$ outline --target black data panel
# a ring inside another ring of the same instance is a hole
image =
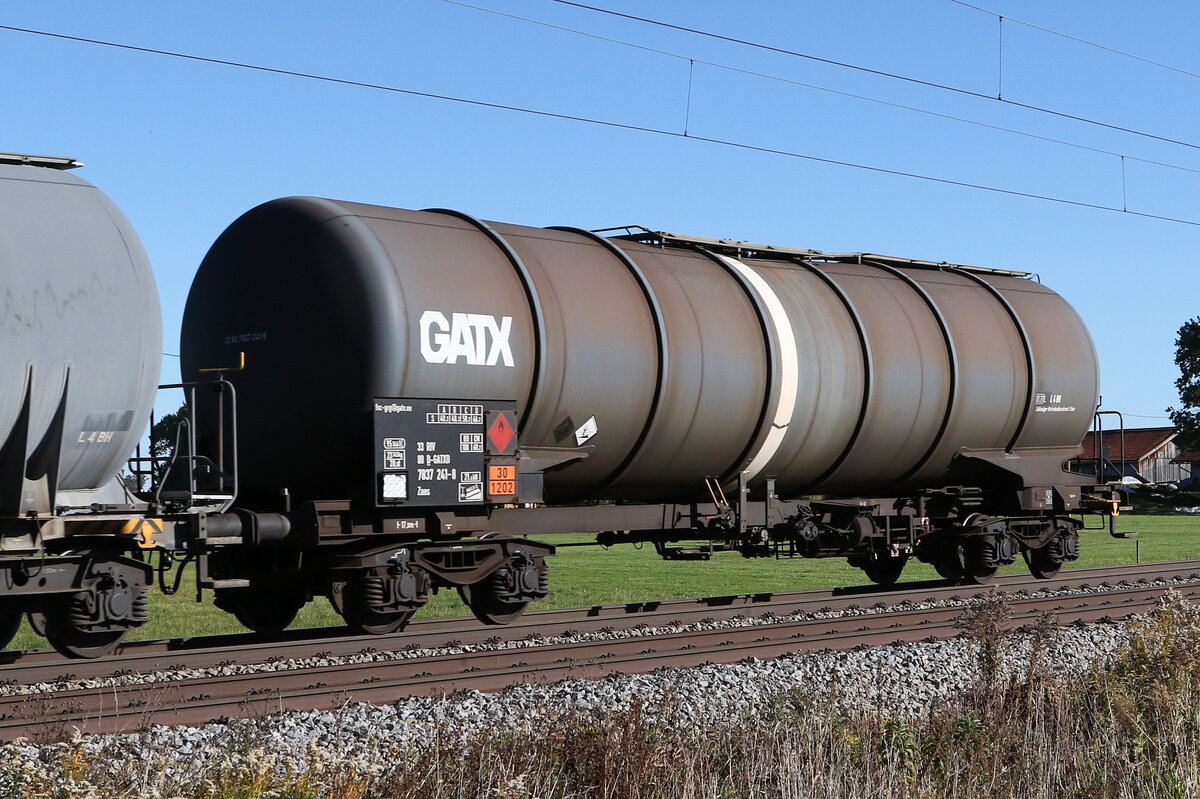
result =
[[[386,507],[405,506],[443,506],[485,503],[486,458],[488,450],[486,426],[489,412],[515,410],[514,402],[376,398],[374,420],[378,505]]]

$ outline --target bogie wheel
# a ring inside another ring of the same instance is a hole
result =
[[[1036,579],[1051,579],[1058,575],[1063,565],[1061,561],[1055,561],[1050,554],[1047,546],[1037,549],[1024,551],[1023,555],[1030,572]]]
[[[21,621],[22,613],[10,606],[0,609],[0,649],[5,649],[12,640],[19,628]]]
[[[356,580],[347,584],[343,600],[344,604],[342,615],[348,627],[357,634],[368,635],[386,635],[398,632],[404,628],[415,613],[415,609],[384,611],[375,610],[369,606],[367,593],[383,590],[368,580]]]
[[[995,549],[990,538],[982,536],[974,536],[962,543],[961,547],[963,554],[962,560],[966,579],[969,583],[980,584],[987,584],[993,580],[998,570],[998,565],[995,564]]]
[[[233,614],[244,627],[257,633],[275,633],[284,630],[295,618],[299,610],[304,604],[304,598],[284,592],[251,587],[236,589],[220,589],[216,602],[219,607]]]
[[[977,584],[987,584],[993,580],[998,570],[998,540],[990,535],[974,535],[960,540],[958,545],[962,554],[962,561],[965,579],[969,582]],[[975,513],[969,515],[963,522],[964,529],[970,528],[979,531],[985,530],[990,520],[985,514]]]
[[[933,564],[938,574],[945,579],[957,582],[963,581],[966,577],[962,545],[960,541],[947,539],[943,541],[938,551],[938,555]]]
[[[458,586],[458,592],[477,619],[487,625],[502,625],[510,623],[520,617],[528,604],[528,601],[514,602],[505,602],[497,598],[493,583],[493,577],[489,576],[482,581],[469,585]]]
[[[97,630],[87,629],[79,623],[79,618],[86,618],[85,601],[79,594],[63,598],[48,605],[43,612],[45,635],[53,648],[67,657],[89,659],[106,655],[115,649],[128,631],[124,628]]]
[[[977,563],[968,563],[966,571],[966,575],[969,581],[976,584],[987,584],[991,582],[996,575],[998,568],[994,566],[987,566]]]
[[[909,558],[906,554],[893,557],[883,557],[869,561],[861,566],[869,580],[881,585],[893,585],[899,578]]]
[[[404,628],[415,612],[411,610],[401,611],[390,613],[380,613],[369,611],[356,611],[348,608],[343,617],[348,627],[355,633],[365,635],[386,635],[398,632]]]

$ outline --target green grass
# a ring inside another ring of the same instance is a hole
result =
[[[866,583],[863,573],[840,559],[745,559],[735,553],[718,553],[709,561],[662,561],[649,545],[640,550],[624,544],[607,550],[596,547],[566,547],[549,560],[552,594],[535,607],[549,608],[714,595],[785,591],[821,587]],[[1114,539],[1104,530],[1089,530],[1082,534],[1081,557],[1075,567],[1111,565],[1147,561],[1200,558],[1200,516],[1124,515],[1117,517],[1117,530],[1140,532],[1138,539]],[[151,621],[130,635],[133,639],[202,635],[241,631],[237,620],[212,606],[210,593],[204,603],[196,604],[189,570],[178,595],[168,597],[154,592],[151,597]],[[338,625],[340,620],[325,598],[318,598],[302,609],[293,627]],[[455,591],[442,589],[418,615],[423,618],[462,615],[467,612]],[[930,566],[912,560],[901,578],[907,580],[936,579],[936,574]],[[11,648],[29,648],[46,646],[24,623]],[[547,537],[549,543],[587,540],[584,536]],[[1003,570],[1004,574],[1025,572],[1022,560]]]

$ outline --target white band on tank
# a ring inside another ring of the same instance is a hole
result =
[[[770,428],[760,447],[752,457],[746,469],[748,480],[757,477],[777,453],[785,437],[794,414],[798,390],[799,371],[798,350],[794,332],[785,308],[773,289],[759,273],[749,265],[729,256],[714,254],[730,268],[736,271],[758,295],[762,306],[766,310],[778,347],[777,377],[774,388],[775,409]]]

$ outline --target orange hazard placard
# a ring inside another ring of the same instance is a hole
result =
[[[487,493],[492,496],[510,496],[516,494],[516,466],[508,464],[495,465],[490,463],[487,468],[488,472],[488,480]]]

